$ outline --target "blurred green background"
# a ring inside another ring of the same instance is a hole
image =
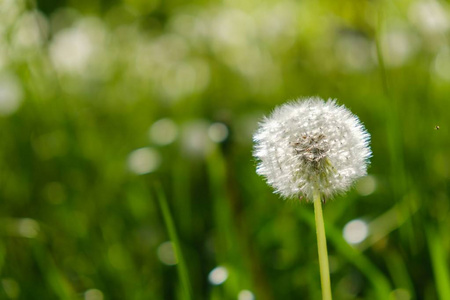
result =
[[[236,0],[214,1],[148,0],[0,0],[0,299],[190,299],[212,299],[321,299],[313,209],[311,204],[281,200],[255,171],[256,163],[252,157],[252,135],[261,117],[286,100],[307,96],[335,98],[358,115],[372,136],[373,157],[368,177],[360,180],[352,191],[325,204],[325,211],[334,299],[450,299],[449,264],[450,242],[449,170],[450,68],[450,8],[447,1],[413,0],[390,1]],[[183,256],[173,254],[180,248]]]

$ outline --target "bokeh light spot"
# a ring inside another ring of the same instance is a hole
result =
[[[131,171],[135,173],[140,175],[149,173],[155,171],[159,166],[161,162],[161,158],[160,153],[150,147],[146,147],[135,150],[131,152],[128,158],[128,166]]]
[[[411,6],[408,12],[408,15],[412,22],[417,26],[423,31],[429,33],[438,33],[446,31],[450,25],[449,19],[445,10],[438,1],[414,1]]]
[[[356,185],[356,189],[359,194],[363,196],[367,196],[373,193],[376,189],[377,184],[376,180],[374,176],[369,175],[365,177],[364,177],[358,181]]]
[[[155,144],[162,145],[167,145],[173,143],[177,137],[178,133],[178,129],[176,124],[172,120],[168,118],[164,118],[157,121],[150,127],[149,134],[150,138]]]
[[[69,29],[65,29],[56,34],[50,47],[50,57],[57,70],[67,72],[83,72],[93,52],[93,45],[87,34],[77,28],[73,28]]]
[[[229,131],[226,125],[222,123],[218,122],[213,124],[209,127],[208,131],[208,135],[210,139],[214,142],[219,143],[225,141],[228,136]]]
[[[34,47],[42,45],[45,39],[48,35],[48,22],[45,16],[38,11],[33,11],[23,15],[18,21],[16,30],[15,35],[15,42],[22,47]]]
[[[22,89],[20,83],[16,78],[16,77],[10,74],[0,74],[0,115],[9,115],[14,113],[19,107],[22,101],[23,94]]]
[[[58,72],[65,73],[72,75],[82,75],[86,77],[99,79],[110,75],[109,66],[106,59],[110,57],[101,53],[106,50],[105,45],[108,35],[106,28],[102,20],[95,17],[88,17],[80,19],[70,27],[62,29],[55,34],[49,47],[49,53],[51,61]]]
[[[223,283],[227,280],[228,276],[228,272],[226,268],[222,266],[219,266],[215,268],[209,273],[208,278],[209,282],[214,285],[219,285]]]
[[[161,262],[167,265],[176,265],[178,262],[174,249],[173,244],[171,241],[166,241],[159,246],[157,250],[157,255]]]
[[[406,63],[417,50],[419,43],[413,34],[408,31],[404,29],[398,28],[385,33],[381,36],[381,40],[382,52],[385,59],[386,64],[391,67],[397,67],[402,65]]]
[[[208,131],[209,125],[207,121],[201,120],[197,120],[188,123],[184,125],[182,135],[182,151],[186,156],[195,157],[203,157],[207,155],[212,149],[212,143],[208,136]]]
[[[84,299],[87,300],[103,300],[104,298],[103,294],[100,290],[96,289],[88,289],[84,294]]]
[[[40,228],[39,224],[35,220],[27,218],[23,218],[18,221],[17,226],[18,233],[23,237],[30,238],[34,238],[39,234]]]
[[[357,219],[351,221],[346,224],[343,230],[343,235],[345,240],[350,244],[358,244],[365,240],[367,237],[369,232],[367,223],[366,222],[362,220]]]
[[[239,292],[238,296],[238,300],[254,300],[255,298],[254,294],[251,291],[247,290],[243,290]]]

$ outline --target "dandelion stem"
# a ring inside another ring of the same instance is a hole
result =
[[[331,292],[330,277],[328,257],[324,223],[323,216],[321,198],[320,194],[316,189],[314,192],[314,206],[316,227],[318,250],[321,282],[322,294],[322,300],[331,300],[332,298]]]

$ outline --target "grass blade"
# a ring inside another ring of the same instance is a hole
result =
[[[441,241],[438,235],[435,230],[430,227],[426,230],[427,241],[430,253],[433,270],[436,283],[436,288],[440,299],[450,299],[450,280],[449,271],[447,267],[446,255],[445,250]]]
[[[175,254],[178,260],[177,269],[182,287],[183,293],[183,298],[186,300],[191,300],[192,291],[190,283],[187,269],[181,250],[180,242],[179,241],[174,222],[168,206],[167,199],[163,190],[161,184],[157,183],[155,186],[156,193],[163,217],[165,225],[167,229],[169,236],[174,248]]]

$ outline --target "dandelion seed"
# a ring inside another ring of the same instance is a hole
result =
[[[301,198],[305,196],[307,200],[312,201],[314,191],[318,191],[323,197],[327,199],[335,194],[348,190],[355,180],[366,175],[368,160],[371,156],[371,151],[369,147],[370,136],[366,131],[359,119],[343,106],[337,105],[335,100],[324,101],[319,98],[308,98],[287,103],[275,109],[269,117],[264,118],[253,138],[255,143],[254,155],[258,161],[257,173],[265,177],[269,185],[285,198]]]

